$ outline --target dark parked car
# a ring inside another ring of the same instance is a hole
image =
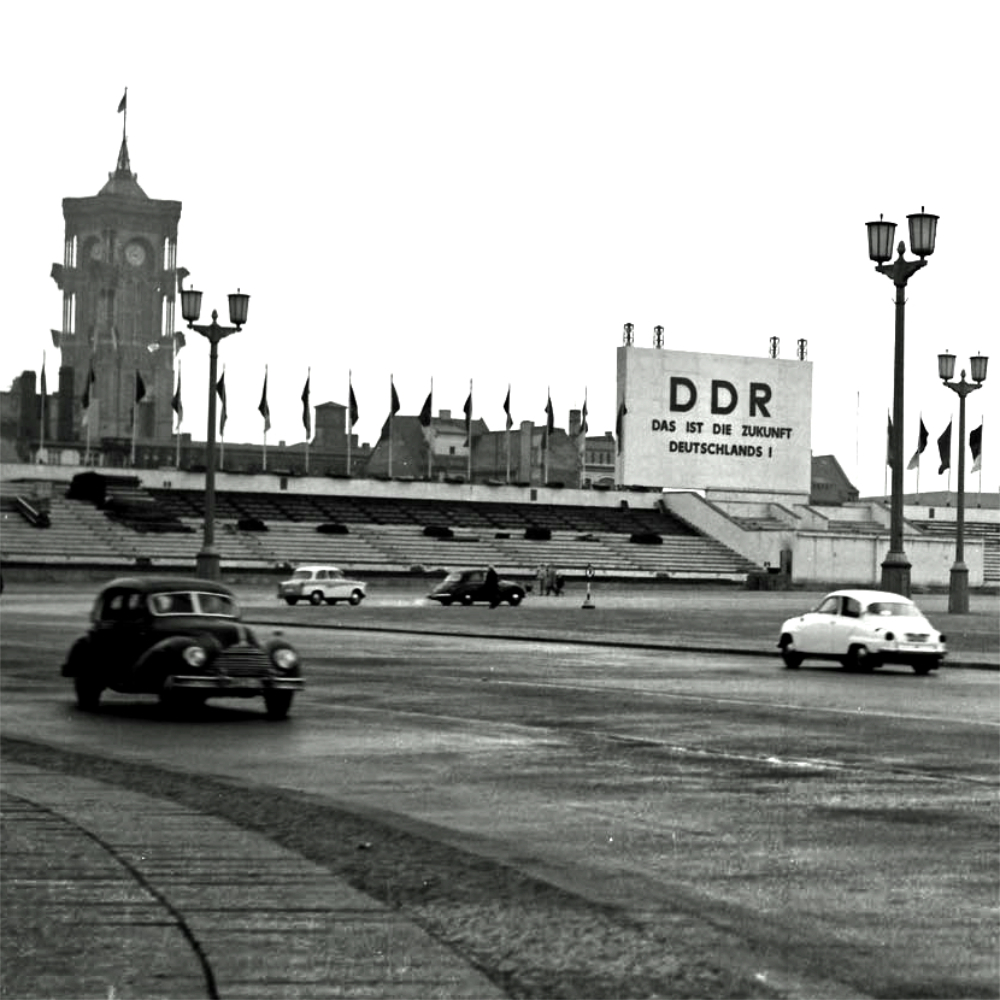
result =
[[[482,569],[450,572],[427,597],[446,606],[455,603],[469,605],[479,602],[491,603],[491,597],[486,585],[487,570]],[[501,578],[497,582],[499,590],[499,601],[514,606],[520,604],[525,595],[525,590],[519,583]]]
[[[240,619],[240,610],[232,592],[222,584],[202,579],[159,576],[138,576],[115,579],[103,587],[92,606],[90,630],[73,644],[62,667],[62,675],[73,679],[78,705],[84,710],[96,710],[105,688],[116,692],[157,694],[166,705],[200,701],[213,697],[263,697],[268,717],[279,720],[287,715],[295,693],[304,687],[298,654],[288,642],[277,636],[260,640]]]

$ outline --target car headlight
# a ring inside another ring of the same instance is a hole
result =
[[[275,665],[279,670],[286,671],[293,669],[298,664],[299,660],[297,653],[292,649],[288,647],[281,647],[273,651],[272,655],[272,659]]]
[[[182,655],[186,663],[192,667],[198,668],[203,666],[206,662],[208,658],[207,652],[202,646],[193,645],[184,649]]]

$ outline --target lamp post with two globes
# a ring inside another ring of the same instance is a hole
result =
[[[884,590],[910,597],[910,565],[903,550],[903,475],[904,345],[905,288],[909,278],[928,263],[925,258],[934,253],[938,216],[924,213],[923,208],[921,212],[908,217],[911,250],[920,260],[910,261],[904,260],[905,244],[901,240],[898,246],[898,258],[890,264],[896,225],[882,220],[867,223],[870,260],[877,262],[876,271],[889,277],[896,286],[893,403],[892,430],[890,444],[891,470],[891,501],[890,548],[882,565],[881,585]]]
[[[197,555],[196,574],[203,579],[218,580],[220,576],[220,558],[214,543],[215,501],[215,438],[216,416],[217,351],[219,341],[225,337],[240,331],[247,319],[249,295],[238,291],[228,295],[231,326],[223,326],[217,323],[218,313],[213,309],[211,324],[197,325],[200,314],[202,292],[181,287],[182,315],[189,328],[196,331],[207,338],[210,344],[210,356],[205,486],[205,508],[202,548]]]
[[[950,572],[949,591],[949,612],[964,614],[969,612],[968,568],[964,561],[964,518],[965,496],[964,484],[965,462],[965,397],[980,388],[986,377],[988,356],[976,355],[970,359],[970,369],[973,382],[967,382],[965,369],[961,371],[961,380],[957,383],[952,381],[955,368],[955,356],[946,352],[938,356],[938,373],[944,385],[959,395],[959,446],[958,469],[958,494],[956,514],[956,558]]]

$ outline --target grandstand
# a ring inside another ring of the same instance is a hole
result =
[[[281,493],[219,490],[216,494],[216,543],[223,571],[282,571],[300,562],[331,562],[352,573],[440,573],[456,567],[492,564],[508,575],[533,576],[539,565],[551,564],[567,577],[582,577],[590,566],[597,577],[741,582],[759,567],[663,508],[604,507],[354,495]],[[3,520],[2,549],[5,564],[26,564],[191,569],[202,543],[203,495],[199,490],[143,487],[136,476],[98,476],[96,490],[53,483],[47,496],[33,484],[4,482],[0,499]],[[30,495],[46,511],[48,526],[40,529],[23,511],[24,498]]]

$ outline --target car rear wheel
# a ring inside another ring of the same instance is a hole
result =
[[[309,598],[310,602],[313,606],[317,606],[323,603],[324,597],[323,591],[315,590],[310,594]]]
[[[473,603],[473,595],[467,592],[462,595],[461,600],[462,604],[466,606],[471,606]]]
[[[803,661],[803,655],[795,649],[793,640],[789,638],[782,644],[781,655],[786,668],[791,669],[798,669]]]
[[[354,606],[358,605],[362,602],[364,595],[360,590],[356,589],[352,591],[349,599],[349,603]]]
[[[939,665],[938,661],[930,660],[925,661],[918,661],[911,663],[911,667],[917,675],[927,675],[931,670],[936,669]]]
[[[866,646],[860,644],[851,647],[848,653],[845,664],[848,670],[855,672],[871,672],[878,664],[877,658],[873,656]]]
[[[294,597],[285,597],[285,601],[288,605],[293,606],[297,604],[298,599]]]
[[[440,598],[440,604],[445,607],[449,607],[452,603],[452,598]]]
[[[265,692],[264,697],[267,718],[274,720],[280,720],[287,717],[292,703],[294,692],[283,690]]]
[[[513,607],[519,605],[523,598],[523,594],[519,592],[515,591],[510,594],[508,598],[508,604]]]
[[[103,686],[91,678],[84,675],[77,675],[74,679],[74,685],[78,707],[84,711],[96,711],[99,706]]]

